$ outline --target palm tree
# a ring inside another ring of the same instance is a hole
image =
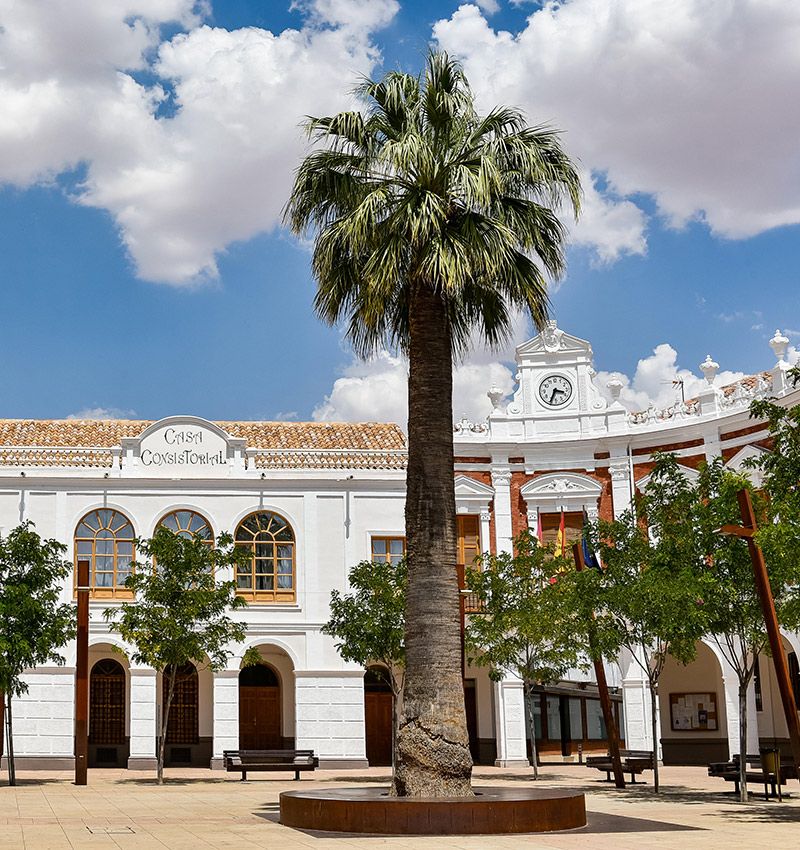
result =
[[[499,107],[480,117],[462,67],[444,53],[431,52],[422,77],[392,71],[379,81],[365,80],[355,91],[365,108],[307,121],[308,135],[320,145],[299,166],[284,218],[296,233],[314,232],[313,272],[318,282],[315,310],[330,325],[344,321],[355,351],[366,358],[382,346],[403,350],[409,360],[407,497],[405,511],[409,581],[406,614],[407,672],[396,743],[394,793],[403,796],[470,796],[471,761],[464,707],[456,556],[452,400],[452,359],[464,353],[475,333],[493,347],[508,339],[515,310],[526,309],[539,329],[547,322],[548,308],[546,273],[556,278],[564,269],[564,228],[553,210],[566,200],[577,215],[580,199],[579,177],[553,129],[527,127],[520,111]]]

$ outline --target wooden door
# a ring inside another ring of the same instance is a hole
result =
[[[478,735],[477,706],[476,683],[474,679],[466,679],[464,682],[464,692],[465,708],[470,751],[474,764],[479,763],[479,746]]]
[[[392,765],[392,712],[393,696],[391,691],[377,690],[365,690],[365,721],[366,755],[370,766],[381,766]]]
[[[112,659],[103,659],[95,664],[91,671],[90,680],[89,737],[90,744],[105,746],[121,745],[125,743],[125,674],[120,664]]]
[[[239,680],[239,749],[281,749],[283,745],[281,722],[281,692],[279,680],[273,670],[262,664],[243,670]]]

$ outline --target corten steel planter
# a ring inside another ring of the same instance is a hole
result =
[[[387,835],[446,835],[529,833],[548,832],[576,829],[586,825],[585,797],[582,793],[548,789],[477,787],[472,798],[406,798],[390,797],[386,788],[350,788],[284,792],[280,794],[280,823],[285,826],[310,830]]]

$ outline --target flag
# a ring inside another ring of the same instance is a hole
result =
[[[599,556],[594,552],[586,535],[585,528],[588,523],[588,516],[584,510],[584,529],[581,542],[583,558],[586,567],[602,571],[602,567]]]
[[[567,548],[565,526],[565,515],[562,508],[560,519],[559,529],[557,534],[554,553],[556,557],[562,557],[566,556]]]

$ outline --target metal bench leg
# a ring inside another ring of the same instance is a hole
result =
[[[631,784],[637,784],[635,777],[635,773],[633,771],[631,774]]]
[[[607,779],[606,780],[607,782],[611,782],[611,775],[610,771],[606,771],[607,775]]]
[[[299,781],[300,779],[300,774],[299,770],[296,770],[295,773],[295,781]]]
[[[247,777],[247,775],[246,771],[242,771],[241,781],[246,781]]]

